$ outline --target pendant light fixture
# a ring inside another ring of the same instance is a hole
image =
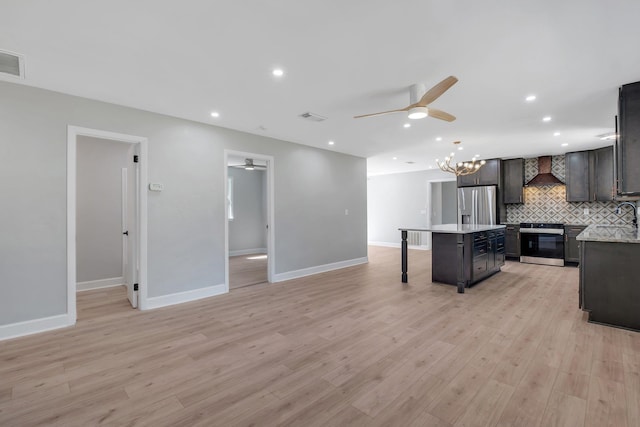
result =
[[[451,152],[449,156],[445,157],[444,161],[436,160],[438,167],[443,171],[455,174],[457,176],[469,175],[478,171],[486,162],[485,160],[479,160],[475,155],[471,161],[461,162],[456,163],[454,158],[456,153]],[[460,144],[460,141],[453,142],[454,146]]]

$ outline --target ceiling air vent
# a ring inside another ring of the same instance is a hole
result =
[[[327,118],[310,112],[306,112],[304,113],[299,116],[307,120],[317,122],[321,122],[327,120]]]
[[[9,75],[13,77],[24,78],[24,56],[11,52],[0,50],[0,75]]]

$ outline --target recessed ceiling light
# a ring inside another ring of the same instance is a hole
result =
[[[436,141],[442,141],[442,137],[436,137]]]
[[[336,143],[333,141],[328,141],[328,145],[333,145]]]
[[[211,112],[211,117],[217,118],[219,117],[219,113],[214,111],[215,112]]]
[[[398,157],[394,157],[391,159],[396,160],[398,159]]]
[[[561,146],[564,146],[562,147],[567,146],[570,144],[566,143],[562,143]]]
[[[275,68],[274,70],[273,68],[272,74],[277,77],[282,77],[284,75],[284,71],[283,70],[279,68]]]
[[[481,157],[479,156],[481,155],[477,154],[473,157]]]
[[[559,136],[562,134],[560,132],[556,132],[552,135],[555,136]]]
[[[536,98],[536,96],[534,95],[530,95],[525,98],[525,99],[527,102],[531,102],[535,100]]]
[[[411,126],[411,124],[410,123],[406,123],[402,126],[405,128],[410,128]]]
[[[543,122],[547,122],[551,121],[551,117],[550,116],[546,116],[542,118]]]
[[[461,151],[464,149],[461,145],[459,148],[458,146],[458,150]]]

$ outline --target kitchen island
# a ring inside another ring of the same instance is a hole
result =
[[[637,228],[630,226],[591,225],[575,238],[580,242],[580,261],[579,306],[589,313],[589,321],[602,324],[640,331],[640,267],[637,263],[640,259],[640,235]]]
[[[401,245],[402,283],[408,283],[408,249],[407,236],[409,231],[432,232],[432,281],[457,286],[458,293],[464,293],[464,289],[500,271],[500,267],[504,265],[505,255],[505,225],[497,225],[443,224],[429,227],[418,227],[398,228],[401,232]]]

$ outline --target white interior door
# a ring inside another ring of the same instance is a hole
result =
[[[122,252],[123,276],[125,284],[127,288],[127,296],[130,303],[133,308],[137,308],[138,304],[137,279],[137,258],[136,254],[137,250],[136,234],[136,220],[132,221],[132,217],[129,212],[129,207],[132,195],[129,190],[129,168],[122,168]],[[132,206],[136,206],[135,198]],[[133,218],[137,217],[134,214]]]

